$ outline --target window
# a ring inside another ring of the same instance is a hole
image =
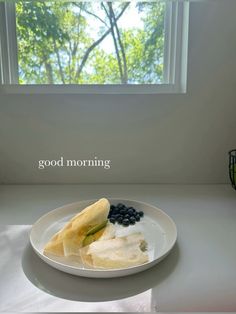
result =
[[[32,92],[39,91],[67,92],[144,93],[173,92],[185,92],[186,86],[187,43],[188,25],[188,3],[184,2],[159,1],[141,2],[106,1],[102,2],[60,1],[28,1],[22,0],[15,2],[0,2],[0,69],[1,89],[7,90]]]

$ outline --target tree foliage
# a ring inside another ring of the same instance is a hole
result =
[[[164,25],[165,4],[161,2],[144,2],[133,4],[129,2],[93,2],[29,1],[17,1],[16,7],[19,71],[19,79],[21,84],[130,84],[150,84],[162,82],[163,78]],[[139,17],[138,22],[126,27],[128,21],[134,13]]]

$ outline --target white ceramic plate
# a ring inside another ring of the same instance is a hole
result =
[[[119,277],[129,275],[140,272],[149,268],[161,261],[170,251],[173,247],[177,238],[177,231],[175,223],[173,221],[168,215],[158,208],[143,202],[119,199],[109,199],[111,204],[123,203],[127,206],[131,206],[140,211],[141,209],[144,213],[144,217],[134,225],[128,227],[124,227],[116,223],[117,235],[121,236],[140,231],[142,232],[148,244],[148,248],[149,262],[138,266],[121,269],[109,270],[89,268],[75,260],[70,260],[66,258],[48,257],[43,254],[43,249],[45,245],[53,235],[63,227],[65,223],[69,221],[74,215],[97,200],[91,200],[81,201],[58,208],[51,211],[40,218],[33,226],[30,235],[30,241],[34,250],[41,259],[56,269],[75,275],[86,277],[101,278]]]

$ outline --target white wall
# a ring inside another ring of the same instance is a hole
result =
[[[116,95],[0,95],[0,183],[91,183],[115,182],[122,183],[228,183],[227,166],[228,159],[227,152],[236,146],[236,0],[217,1],[208,3],[198,2],[190,4],[190,16],[188,83],[188,93],[183,95]],[[90,158],[96,156],[112,160],[112,166],[110,170],[90,168],[69,168],[37,170],[38,159],[53,159],[62,156],[73,159]]]

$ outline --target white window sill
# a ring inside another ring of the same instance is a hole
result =
[[[0,93],[3,94],[167,94],[182,93],[186,93],[186,86],[177,86],[174,84],[163,84],[155,85],[157,84],[149,85],[110,85],[86,85],[80,86],[71,84],[69,85],[27,85],[9,84],[0,85]]]

